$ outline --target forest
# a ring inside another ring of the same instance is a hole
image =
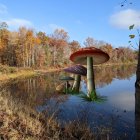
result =
[[[19,1],[0,1],[0,140],[79,140],[140,140],[140,11],[139,9],[140,1],[125,0],[115,1],[94,1],[90,0],[86,1],[62,1],[44,1],[23,0]]]
[[[111,64],[116,63],[131,63],[136,62],[138,52],[132,48],[124,46],[118,46],[116,49],[112,44],[102,41],[98,41],[91,37],[87,37],[83,43],[83,45],[82,45],[77,41],[76,40],[70,41],[70,38],[68,32],[67,32],[63,29],[56,29],[53,33],[48,35],[44,32],[41,31],[37,32],[33,29],[30,29],[25,27],[21,27],[16,31],[10,31],[6,22],[1,22],[0,25],[0,64],[5,65],[19,67],[30,67],[34,68],[49,67],[61,67],[66,66],[70,64],[69,58],[70,54],[82,47],[90,47],[94,46],[99,48],[110,55],[110,59],[107,63]]]

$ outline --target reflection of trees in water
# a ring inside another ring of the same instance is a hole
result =
[[[25,103],[33,106],[38,104],[42,104],[44,101],[44,99],[49,98],[55,95],[56,91],[55,90],[56,86],[63,82],[59,80],[59,77],[63,75],[71,75],[67,73],[58,73],[54,72],[56,73],[48,73],[45,75],[40,76],[28,79],[22,80],[12,84],[9,86],[9,90],[14,97],[20,99],[24,100]],[[135,67],[133,66],[122,66],[116,67],[99,67],[95,68],[95,79],[96,85],[103,86],[112,82],[113,78],[123,79],[127,78],[128,79],[135,71]],[[86,81],[86,77],[84,77],[85,79]]]
[[[49,73],[45,75],[32,78],[19,81],[10,85],[8,89],[14,97],[23,100],[27,104],[33,105],[33,106],[38,104],[42,104],[44,101],[44,99],[49,98],[55,95],[55,86],[60,82],[59,79],[59,73]]]
[[[124,65],[120,66],[115,66],[111,67],[113,66],[105,67],[96,67],[95,70],[95,82],[97,86],[104,87],[102,86],[107,85],[111,83],[114,78],[121,79],[128,79],[134,74],[136,70],[136,66],[132,65]]]

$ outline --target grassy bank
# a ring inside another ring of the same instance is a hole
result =
[[[129,65],[137,65],[137,62],[130,62],[132,63],[128,62],[130,63],[106,63],[98,65],[95,65],[95,67],[99,67],[104,66],[102,67],[107,66],[116,66]]]
[[[64,68],[57,67],[47,68],[45,67],[41,69],[37,69],[36,71],[36,69],[28,68],[23,68],[11,67],[3,65],[0,65],[0,85],[4,84],[11,81],[12,80],[17,79],[21,79],[30,77],[38,75],[45,74],[49,72],[51,72],[60,71],[64,69]],[[106,63],[102,65],[95,65],[95,67],[109,67],[116,66],[114,67],[118,66],[127,65],[125,66],[130,65],[135,65],[138,63],[133,62],[135,63],[115,63],[109,64],[111,63]]]
[[[41,114],[38,113],[33,109],[29,106],[26,106],[23,102],[23,101],[18,100],[18,101],[13,98],[8,91],[1,91],[0,94],[0,139],[9,140],[20,140],[18,139],[25,140],[80,140],[78,139],[85,140],[94,140],[94,139],[103,137],[106,138],[106,137],[109,132],[105,129],[99,129],[98,128],[99,132],[95,134],[91,131],[86,122],[81,123],[81,122],[76,121],[70,122],[66,124],[62,127],[58,122],[54,116],[56,115],[54,113],[48,116],[47,118],[46,116],[47,112],[45,112]]]
[[[130,138],[128,137],[125,132],[124,134],[120,136],[119,134],[115,136],[112,135],[113,131],[111,123],[113,119],[114,121],[118,120],[112,116],[110,121],[109,119],[107,123],[111,125],[104,127],[106,126],[101,125],[99,126],[95,125],[94,128],[95,131],[91,130],[88,123],[88,119],[86,118],[87,114],[85,114],[84,109],[81,113],[85,116],[82,117],[84,117],[81,121],[79,120],[81,119],[68,122],[63,122],[63,126],[57,119],[58,108],[50,105],[49,108],[41,113],[39,113],[31,106],[24,103],[23,99],[16,98],[7,90],[8,91],[4,90],[0,91],[0,139],[5,140],[98,140],[96,139],[103,140],[122,139],[126,139]],[[58,97],[57,100],[63,100],[63,99],[62,95],[59,99]],[[48,113],[49,111],[47,110],[55,110],[51,113]]]
[[[17,72],[13,73],[1,74],[0,77],[0,81],[12,80],[18,78],[24,78],[32,76],[37,74],[38,73],[32,70],[28,70],[24,69],[26,70],[18,70]]]
[[[15,91],[11,92],[8,88],[4,90],[0,89],[0,139],[9,140],[20,140],[18,139],[25,140],[94,140],[98,139],[102,140],[111,139],[119,139],[120,137],[121,136],[117,136],[114,138],[112,135],[113,130],[112,127],[112,120],[115,120],[117,123],[116,118],[114,119],[111,115],[111,119],[107,121],[110,124],[109,127],[101,126],[92,126],[97,130],[95,131],[91,130],[88,122],[86,116],[89,112],[87,113],[84,112],[84,109],[82,109],[82,121],[80,121],[80,117],[78,117],[79,120],[68,122],[63,122],[64,125],[60,124],[56,117],[58,112],[57,111],[58,108],[56,108],[52,106],[49,107],[51,111],[53,110],[52,114],[49,114],[47,109],[41,113],[38,113],[35,109],[36,106],[33,106],[35,99],[34,101],[35,94],[30,94],[30,92],[24,92],[21,94],[13,94],[14,92]],[[5,75],[6,79],[3,78],[2,82],[7,81],[14,79],[20,79],[41,74],[45,74],[46,72],[50,72],[50,69],[45,68],[42,70],[22,69],[14,68],[13,67],[11,71],[11,67],[7,67],[2,71],[1,69],[1,76]],[[29,94],[30,98],[26,98],[27,96],[24,98],[22,98],[23,94]],[[61,70],[60,68],[58,69],[52,68],[51,71]],[[56,101],[59,102],[59,100],[63,100],[63,96],[59,96],[61,97]],[[128,136],[123,135],[122,139],[127,137]]]
[[[11,67],[4,65],[0,65],[0,85],[2,85],[6,83],[12,81],[10,80],[19,79],[27,78],[35,76],[42,74],[46,74],[48,72],[60,71],[62,68],[48,68],[50,69],[44,68],[39,70],[35,70],[31,68],[23,68]]]
[[[0,83],[15,79],[20,78],[18,79],[23,78],[30,77],[41,74],[45,74],[49,72],[51,72],[60,71],[64,69],[59,67],[54,68],[56,67],[48,68],[44,67],[44,68],[36,70],[31,68],[23,68],[11,67],[4,65],[0,65]],[[135,65],[138,63],[134,62],[132,63],[106,63],[102,65],[95,65],[95,67],[113,66],[129,65]]]
[[[0,86],[2,86],[2,85],[15,79],[21,79],[34,76],[38,74],[38,73],[33,70],[28,68],[29,69],[25,68],[27,69],[12,67],[4,66],[0,65]]]

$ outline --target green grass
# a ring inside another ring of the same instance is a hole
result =
[[[81,91],[79,92],[77,92],[71,89],[67,89],[67,92],[65,89],[63,92],[64,94],[75,95],[76,95],[82,98],[83,100],[91,102],[102,103],[106,101],[107,101],[107,97],[106,96],[102,96],[96,93],[96,91],[94,91],[90,94],[89,95]]]
[[[107,98],[106,96],[102,96],[96,93],[96,91],[93,91],[89,94],[83,94],[80,96],[83,100],[91,102],[103,103],[104,102],[108,99]]]

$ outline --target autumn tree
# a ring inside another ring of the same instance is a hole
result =
[[[68,33],[62,29],[56,29],[52,35],[50,37],[49,46],[51,47],[51,51],[53,55],[53,60],[52,58],[53,62],[53,66],[60,65],[61,65],[66,62],[65,61],[65,60],[67,52],[68,43],[67,43],[69,38]]]
[[[9,65],[12,66],[17,66],[17,60],[16,55],[18,40],[18,32],[15,32],[13,31],[9,33],[9,54],[8,52],[9,58]]]
[[[96,42],[92,37],[90,37],[86,38],[86,40],[84,42],[85,47],[91,47],[95,46]]]
[[[74,52],[78,50],[81,46],[79,42],[75,40],[69,42],[69,37],[68,32],[62,29],[57,29],[50,35],[46,35],[46,33],[42,32],[35,33],[35,31],[31,29],[27,29],[26,27],[20,27],[18,31],[9,31],[6,23],[1,23],[0,26],[0,63],[2,64],[6,64],[11,66],[26,67],[38,67],[49,66],[47,67],[54,66],[61,66],[68,65],[70,61],[69,60],[69,56]],[[124,63],[129,62],[135,61],[137,52],[125,47],[113,48],[111,44],[106,43],[103,41],[99,41],[94,39],[90,37],[88,37],[85,41],[84,43],[85,47],[91,47],[95,46],[98,47],[109,54],[110,58],[110,59],[109,63],[124,62]]]
[[[8,46],[8,42],[9,42],[8,38],[9,36],[9,32],[7,28],[8,28],[8,26],[5,22],[1,22],[0,25],[0,63],[4,64],[8,64],[8,51],[9,53]]]
[[[72,42],[69,42],[69,46],[71,51],[70,53],[74,53],[75,52],[79,49],[81,48],[80,43],[77,41],[73,40]]]
[[[104,45],[99,47],[100,49],[107,53],[110,57],[110,62],[113,60],[111,60],[113,56],[113,49],[112,45],[107,43],[107,44]]]
[[[50,66],[51,58],[51,56],[49,44],[49,37],[45,34],[47,33],[41,31],[37,33],[37,37],[40,41],[40,45],[42,48],[42,52],[44,49],[44,53],[43,51],[46,66]]]
[[[32,29],[26,29],[25,27],[21,27],[20,29],[19,27],[18,36],[18,42],[16,46],[16,54],[17,66],[26,67],[31,67],[40,66],[44,65],[45,61],[45,56],[43,46],[42,47],[40,38],[37,37]]]

